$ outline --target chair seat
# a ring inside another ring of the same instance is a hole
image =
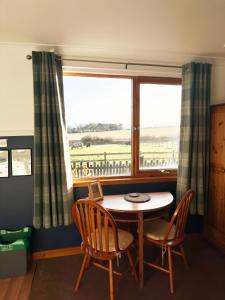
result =
[[[123,251],[124,250],[125,250],[130,246],[134,239],[133,235],[130,233],[124,230],[118,229],[118,239],[119,249]],[[109,252],[113,252],[116,251],[115,246],[114,236],[113,231],[111,227],[108,228],[109,242]],[[103,231],[104,230],[102,227],[102,251],[106,251],[105,242],[105,238],[104,240],[105,235]],[[96,229],[97,248],[98,251],[100,251],[100,245],[98,235],[98,230]],[[94,233],[92,233],[92,243],[94,239]]]
[[[157,220],[149,221],[144,223],[144,236],[153,240],[163,240],[167,230],[169,224],[170,223],[163,219],[155,219]],[[175,235],[175,231],[176,229],[175,225],[173,225],[169,234],[168,238],[169,240],[174,239]]]

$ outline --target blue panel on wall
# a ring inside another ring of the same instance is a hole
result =
[[[10,176],[7,178],[0,178],[0,229],[14,229],[26,226],[32,226],[34,193],[33,176]],[[35,230],[33,231],[32,246],[33,251],[39,251],[77,246],[80,246],[80,236],[74,224],[67,226],[62,226],[46,230],[45,229]],[[152,183],[115,185],[103,186],[103,192],[105,195],[112,194],[125,194],[131,192],[143,192],[170,191],[175,197],[176,187],[176,183],[172,182],[168,183]],[[32,136],[21,136],[19,137],[7,137],[8,143],[7,149],[29,148],[33,148],[33,144],[34,140]],[[189,219],[188,226],[188,232],[202,231],[203,220],[195,216]],[[74,200],[87,197],[88,194],[87,187],[74,188]],[[174,207],[170,210],[172,211]]]
[[[39,251],[77,246],[80,246],[81,241],[80,236],[74,225],[69,226],[62,226],[57,228],[36,230],[34,232],[33,247],[33,251]],[[146,183],[144,184],[120,185],[103,186],[103,191],[105,195],[110,194],[127,193],[131,191],[147,192],[160,191],[170,191],[175,196],[176,183]],[[75,200],[82,198],[86,198],[88,193],[87,187],[80,187],[74,189],[74,196]]]
[[[33,207],[33,176],[11,176],[11,172],[9,172],[9,178],[0,178],[0,228],[4,228],[13,229],[32,225]],[[33,136],[14,137],[10,136],[11,137],[1,137],[8,140],[7,148],[8,150],[26,148],[33,149]]]
[[[46,229],[34,230],[33,234],[33,238],[32,249],[34,252],[39,251],[71,247],[80,246],[81,242],[80,236],[74,224],[73,224],[69,226],[60,226],[56,228]]]

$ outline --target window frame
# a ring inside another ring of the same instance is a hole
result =
[[[161,169],[155,169],[143,170],[139,169],[139,144],[140,132],[139,128],[140,120],[140,84],[153,84],[176,85],[182,85],[182,78],[164,77],[140,76],[133,76],[109,74],[78,73],[76,72],[67,72],[63,71],[63,76],[84,77],[109,78],[118,78],[131,79],[132,93],[131,103],[132,107],[131,112],[131,164],[131,175],[96,177],[73,178],[73,184],[77,187],[81,186],[86,186],[88,182],[95,180],[100,181],[102,185],[130,184],[134,183],[161,182],[176,182],[177,176],[177,169]]]

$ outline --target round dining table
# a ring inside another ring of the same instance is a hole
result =
[[[143,233],[144,221],[150,221],[157,218],[162,217],[168,210],[170,206],[173,201],[173,195],[169,192],[151,192],[149,193],[144,193],[149,196],[150,200],[145,202],[132,202],[125,200],[125,194],[117,195],[108,195],[104,196],[103,200],[98,201],[98,205],[99,204],[110,212],[113,216],[116,222],[125,222],[123,223],[136,222],[138,225],[138,255],[139,277],[139,285],[141,289],[144,285],[144,266],[143,268],[144,260],[144,238]]]

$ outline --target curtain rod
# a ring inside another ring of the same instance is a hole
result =
[[[91,63],[96,63],[115,64],[119,65],[124,64],[126,68],[126,70],[129,65],[138,66],[144,66],[159,67],[176,68],[182,68],[182,66],[176,65],[170,65],[152,64],[138,63],[120,62],[110,61],[94,60],[76,59],[62,58],[61,60],[64,61],[84,62]],[[32,57],[31,55],[27,55],[26,57],[28,60],[32,59]],[[58,57],[57,59],[59,59]]]

